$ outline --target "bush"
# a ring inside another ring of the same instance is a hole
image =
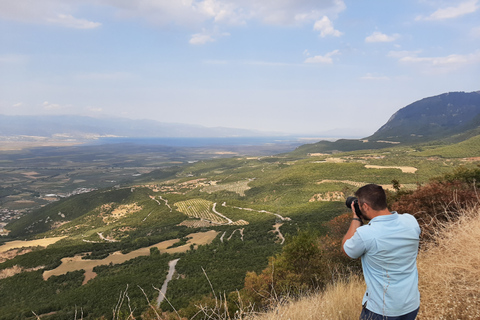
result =
[[[443,223],[452,220],[457,220],[459,213],[464,209],[478,202],[479,196],[477,192],[478,181],[480,183],[480,169],[471,169],[459,168],[452,173],[436,179],[427,185],[418,187],[414,192],[407,194],[403,194],[397,197],[397,201],[392,204],[391,209],[403,213],[411,213],[416,217],[422,230],[422,240],[430,240],[438,223]]]
[[[270,258],[268,266],[260,273],[251,272],[247,273],[245,280],[245,285],[242,291],[242,298],[246,301],[256,305],[259,309],[267,307],[274,301],[283,296],[297,296],[310,291],[323,288],[331,278],[329,261],[324,256],[324,252],[318,242],[318,238],[313,232],[307,231],[300,231],[297,236],[288,239],[282,251],[279,255]]]

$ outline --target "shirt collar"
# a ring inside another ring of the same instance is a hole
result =
[[[370,224],[373,222],[391,221],[396,219],[398,218],[398,214],[396,211],[392,211],[390,215],[386,215],[378,216],[374,217],[368,224]]]

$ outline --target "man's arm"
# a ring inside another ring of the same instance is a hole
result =
[[[353,202],[351,207],[352,209],[352,220],[349,228],[347,232],[343,238],[342,243],[342,251],[346,254],[344,247],[345,242],[349,239],[352,238],[356,231],[358,227],[359,227],[363,225],[363,223],[360,218],[356,215],[354,207],[354,206]]]

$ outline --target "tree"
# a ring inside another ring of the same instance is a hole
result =
[[[297,236],[287,239],[286,244],[279,255],[270,258],[267,268],[260,273],[250,272],[246,275],[244,288],[242,291],[242,297],[247,301],[261,308],[267,306],[271,301],[283,296],[296,296],[300,294],[314,289],[323,288],[330,278],[330,270],[328,261],[323,256],[324,254],[318,243],[318,238],[314,232],[310,231],[300,231]]]

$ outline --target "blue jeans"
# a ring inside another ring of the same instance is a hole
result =
[[[419,311],[419,308],[407,314],[400,316],[386,316],[382,315],[372,312],[366,308],[363,308],[362,312],[360,316],[360,320],[415,320],[417,315]]]

